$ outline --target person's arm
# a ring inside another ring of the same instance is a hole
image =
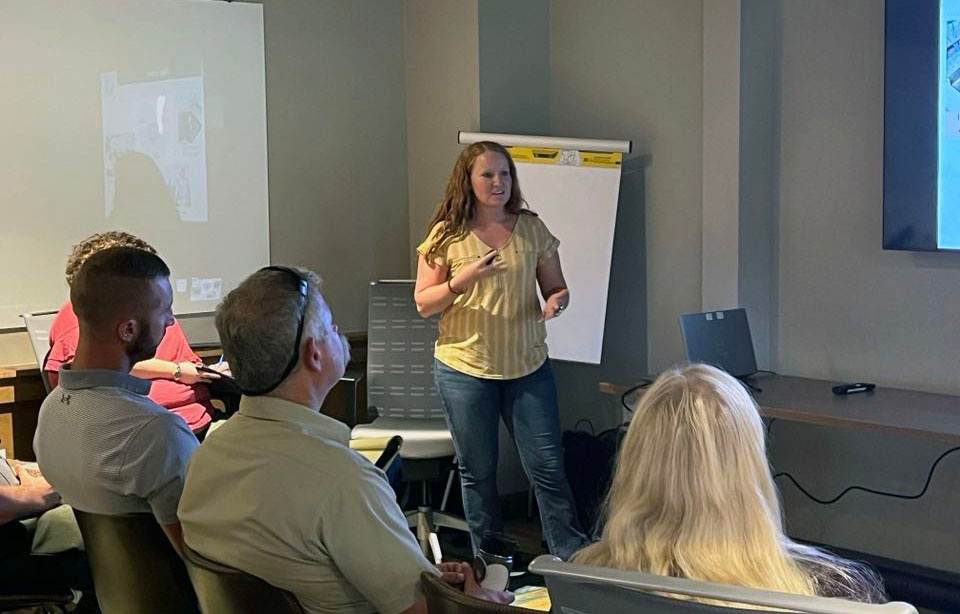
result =
[[[45,487],[33,486],[20,486],[6,485],[0,486],[0,525],[15,520],[39,515],[48,510],[58,506],[60,502],[60,497],[49,484]]]
[[[196,364],[187,361],[175,362],[153,358],[135,363],[131,370],[131,374],[142,379],[160,379],[175,380],[188,385],[220,378],[219,374],[205,371],[199,371]],[[176,378],[178,366],[180,372],[179,379]]]
[[[508,604],[514,600],[514,593],[484,588],[477,582],[474,570],[469,563],[461,562],[440,563],[437,567],[441,571],[444,581],[460,589],[465,593],[474,597],[495,603]]]
[[[430,264],[423,255],[419,255],[414,297],[418,312],[421,316],[427,317],[440,312],[453,303],[457,296],[456,291],[451,291],[452,285],[448,287],[446,283],[450,268],[438,265]]]
[[[0,486],[0,524],[23,518],[39,515],[48,510],[58,506],[60,502],[60,496],[42,476],[39,471],[28,468],[14,461],[10,461],[10,465],[20,481],[20,485],[6,485]]]
[[[218,373],[202,372],[196,369],[202,362],[198,356],[193,352],[178,321],[175,321],[167,328],[158,350],[158,356],[135,364],[131,371],[132,375],[144,379],[162,379],[173,380],[188,385],[220,378]]]
[[[429,263],[424,255],[419,255],[414,297],[419,314],[425,318],[442,311],[452,304],[458,296],[464,293],[479,280],[505,271],[505,266],[495,250],[492,250],[475,262],[461,268],[456,275],[451,277],[449,267]]]
[[[161,527],[173,547],[181,558],[184,558],[183,549],[183,535],[181,525],[179,521],[167,524],[162,524]]]
[[[570,298],[569,290],[567,289],[560,262],[559,253],[555,252],[537,267],[537,278],[541,293],[545,299],[541,321],[549,320],[560,315],[569,304]]]

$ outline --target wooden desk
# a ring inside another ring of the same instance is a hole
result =
[[[8,457],[29,461],[35,460],[32,448],[33,435],[36,428],[40,405],[46,394],[37,365],[21,365],[0,368],[0,447],[5,448]]]
[[[750,381],[763,391],[753,395],[765,417],[869,431],[895,433],[956,444],[960,441],[960,396],[929,393],[894,388],[878,387],[872,392],[843,396],[834,395],[830,389],[838,382],[780,375],[765,375],[761,374]],[[606,383],[600,383],[600,392],[620,395],[629,387]]]
[[[37,364],[0,367],[0,448],[5,448],[8,456],[27,461],[35,460],[32,443],[41,404],[46,395]],[[366,332],[346,333],[352,345],[352,358],[347,371],[325,400],[323,411],[332,415],[352,426],[359,422],[367,421],[366,381],[364,376],[366,365]],[[195,348],[195,352],[208,364],[216,361],[222,355],[219,347],[206,346]]]

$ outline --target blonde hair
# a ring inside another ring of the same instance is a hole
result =
[[[580,563],[802,594],[829,594],[856,598],[855,593],[883,594],[878,580],[872,573],[817,549],[797,544],[784,535],[779,498],[766,457],[764,427],[755,401],[737,380],[716,368],[698,363],[674,367],[661,374],[637,403],[629,429],[622,442],[611,487],[604,505],[605,524],[601,540],[576,553],[572,560]]]
[[[476,159],[486,152],[498,153],[506,158],[511,176],[511,192],[504,209],[513,214],[536,214],[529,210],[520,190],[515,164],[507,149],[494,141],[480,141],[467,146],[457,158],[443,196],[427,226],[428,236],[436,225],[443,223],[425,257],[430,262],[445,249],[449,243],[465,235],[469,230],[468,225],[475,213],[475,196],[472,189],[471,175]]]

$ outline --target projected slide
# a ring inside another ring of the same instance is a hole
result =
[[[141,154],[153,162],[163,179],[180,220],[191,222],[207,222],[207,180],[204,123],[203,78],[195,77],[119,84],[117,72],[101,73],[102,121],[104,152],[104,175],[105,215],[109,219],[115,210],[119,161],[126,156]]]
[[[960,0],[942,0],[940,15],[941,49],[939,91],[940,110],[939,127],[938,205],[938,247],[944,249],[960,249]]]
[[[4,89],[0,101],[4,146],[0,171],[0,203],[4,203],[0,233],[0,262],[13,263],[0,269],[0,328],[22,327],[21,313],[56,309],[69,295],[63,268],[72,246],[94,233],[123,229],[154,246],[170,268],[176,315],[212,312],[221,298],[252,271],[269,263],[269,222],[267,168],[263,5],[254,3],[177,0],[2,0],[0,15],[0,73]]]

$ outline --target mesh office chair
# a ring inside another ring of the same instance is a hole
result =
[[[228,567],[207,559],[184,545],[184,556],[188,572],[199,601],[201,611],[205,614],[241,613],[304,614],[304,610],[292,593],[274,586],[259,578],[241,571]]]
[[[143,513],[115,516],[89,513],[74,509],[90,563],[96,595],[103,614],[164,614],[172,612],[191,614],[199,612],[195,594],[188,577],[186,567],[152,514]]]
[[[445,421],[433,378],[433,349],[437,333],[437,317],[423,319],[417,311],[413,296],[414,281],[379,281],[370,285],[367,363],[368,402],[378,417],[369,424],[358,425],[353,429],[352,438],[379,437],[401,435],[403,443],[400,453],[402,479],[408,482],[420,481],[420,504],[417,510],[405,512],[410,526],[417,527],[417,536],[425,554],[429,553],[429,536],[439,526],[469,531],[465,520],[444,512],[455,476],[453,440]],[[440,507],[435,511],[430,504],[428,481],[437,476],[437,469],[446,472],[446,486]]]
[[[44,366],[50,350],[49,337],[49,331],[57,313],[56,309],[51,311],[39,311],[20,315],[24,321],[31,344],[37,361],[45,391],[49,394],[51,387]]]
[[[867,604],[838,599],[798,595],[768,590],[735,586],[569,563],[565,563],[550,555],[541,555],[530,564],[529,572],[545,576],[554,611],[575,612],[582,614],[608,614],[612,612],[627,612],[669,614],[736,614],[744,612],[742,607],[713,605],[672,598],[665,594],[713,599],[729,603],[765,607],[770,610],[750,610],[754,612],[781,612],[786,611],[813,614],[917,614],[917,610],[907,603]]]

